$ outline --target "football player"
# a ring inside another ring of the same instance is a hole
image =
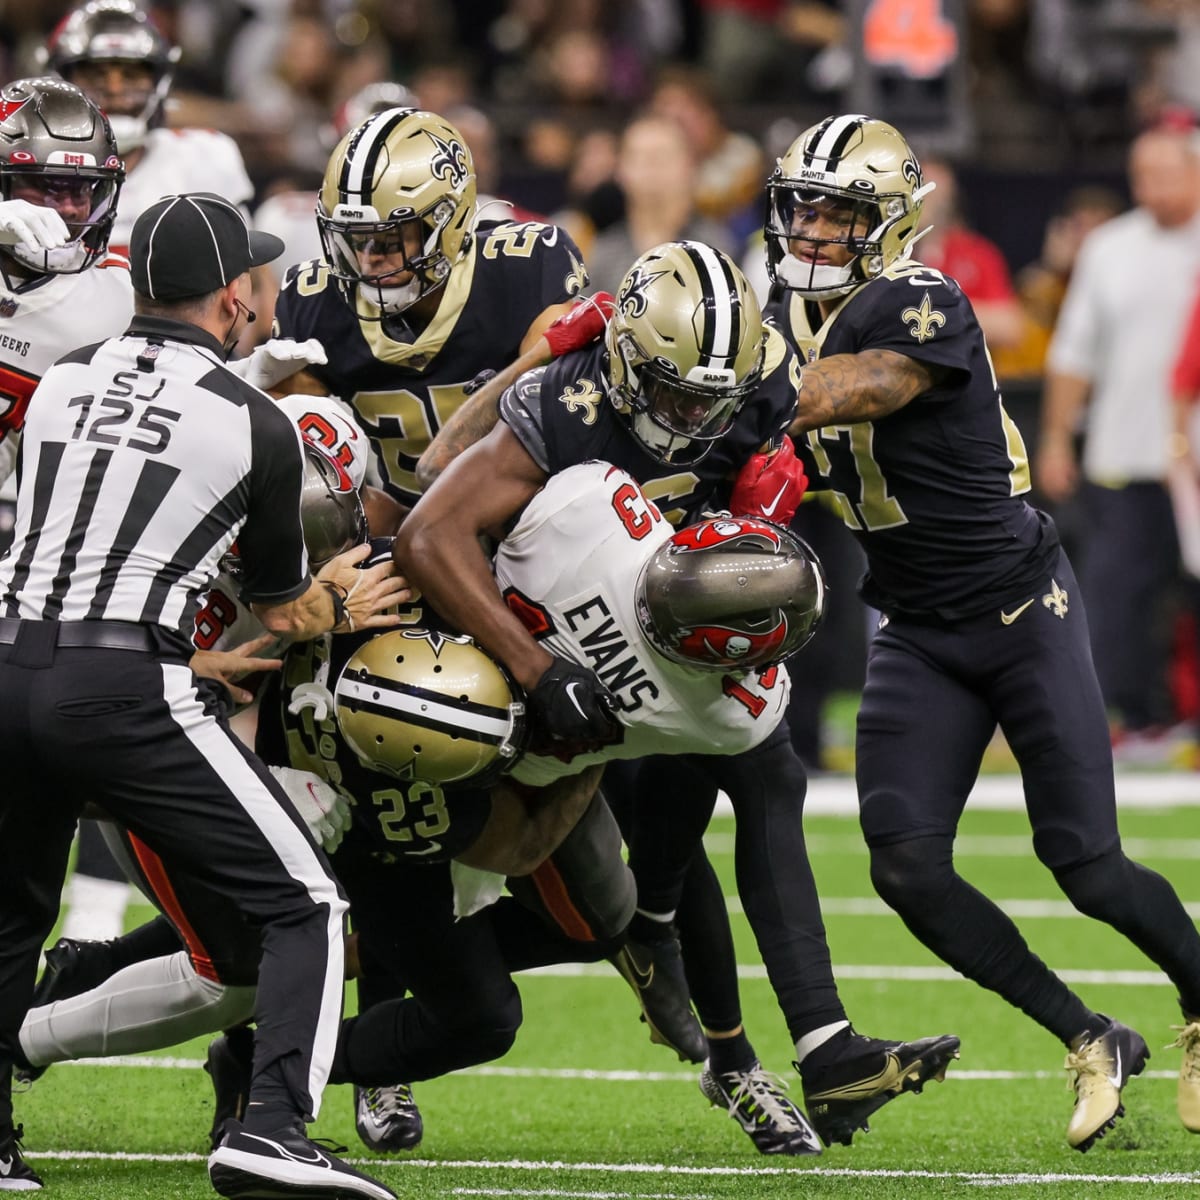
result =
[[[383,486],[401,507],[417,500],[416,461],[443,423],[463,402],[480,373],[500,371],[531,348],[588,282],[581,256],[568,235],[557,226],[536,223],[476,222],[476,179],[470,149],[454,126],[435,114],[408,108],[394,108],[373,114],[346,135],[331,155],[316,211],[326,258],[297,265],[287,274],[276,307],[276,336],[303,342],[313,337],[326,348],[328,361],[307,368],[319,391],[332,393],[349,404],[372,441]]]
[[[1084,604],[1052,520],[1025,502],[1031,481],[1022,438],[1004,407],[979,323],[957,283],[911,258],[927,186],[912,148],[892,125],[863,116],[846,114],[814,124],[791,145],[768,182],[767,265],[782,297],[773,309],[776,325],[807,363],[792,433],[806,451],[817,486],[826,486],[868,558],[862,597],[883,614],[870,651],[857,735],[856,775],[874,885],[918,939],[965,976],[996,992],[1063,1041],[1076,1099],[1066,1135],[1070,1146],[1085,1152],[1122,1115],[1122,1089],[1148,1059],[1146,1043],[1137,1032],[1089,1007],[1029,949],[1010,917],[955,872],[954,835],[985,750],[998,724],[1019,762],[1036,854],[1077,909],[1122,931],[1172,979],[1184,1014],[1179,1112],[1189,1130],[1200,1129],[1200,936],[1167,880],[1125,857],[1118,832],[1108,725],[1090,654]]]
[[[636,699],[622,690],[620,665],[604,653],[602,629],[588,652],[591,670],[551,653],[502,598],[479,543],[480,534],[500,536],[555,473],[593,458],[609,461],[628,471],[672,523],[704,507],[724,507],[735,475],[764,512],[786,520],[802,492],[785,450],[768,458],[761,449],[778,447],[795,416],[800,363],[776,331],[765,325],[748,282],[727,256],[701,243],[677,242],[654,248],[636,260],[621,284],[604,343],[522,375],[499,400],[499,424],[450,463],[403,525],[396,543],[397,560],[434,607],[500,659],[526,689],[532,721],[562,755],[588,753],[620,735],[620,716]],[[943,1073],[959,1042],[953,1036],[902,1043],[838,1035],[849,1026],[834,981],[800,823],[806,777],[781,726],[749,755],[729,757],[720,776],[709,755],[697,759],[710,784],[719,777],[738,812],[740,893],[800,1056],[838,1042],[822,1055],[822,1081],[848,1085],[811,1117],[825,1142],[848,1139],[882,1103]],[[693,990],[709,1035],[702,1089],[713,1104],[725,1105],[763,1153],[810,1154],[809,1122],[760,1065],[741,1025],[731,951]],[[702,802],[681,820],[670,842],[649,852],[674,855],[682,872],[697,855],[709,811]],[[639,913],[665,929],[674,906]],[[440,469],[445,449],[435,443],[428,455]],[[705,951],[711,926],[705,927],[693,958]],[[448,433],[457,445],[461,430],[457,423]]]
[[[42,53],[47,68],[82,89],[108,118],[127,172],[120,213],[112,235],[113,246],[124,253],[135,219],[162,195],[193,191],[212,192],[244,208],[254,194],[237,144],[227,135],[210,129],[167,129],[165,108],[179,54],[134,0],[90,0],[69,13],[51,34]]]

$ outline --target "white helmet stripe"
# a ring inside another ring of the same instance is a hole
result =
[[[689,242],[687,248],[699,275],[703,295],[705,299],[704,310],[707,317],[701,340],[700,352],[714,359],[730,360],[736,355],[741,331],[741,304],[731,298],[735,295],[732,278],[721,258],[710,246],[699,242]]]
[[[408,109],[389,109],[373,115],[364,122],[348,146],[338,185],[342,202],[368,206],[372,203],[370,193],[380,150],[395,125],[414,110]]]
[[[387,688],[343,675],[338,684],[337,693],[339,703],[357,703],[370,708],[374,712],[386,712],[401,721],[410,720],[424,726],[459,731],[477,741],[495,741],[498,745],[508,739],[512,724],[510,714],[504,709],[491,709],[499,715],[493,717],[458,704],[439,699],[435,694],[424,692],[419,696],[406,693],[392,681]]]
[[[835,170],[841,157],[846,150],[850,135],[856,131],[867,118],[861,114],[847,114],[829,120],[822,125],[817,135],[806,149],[805,158],[806,163],[810,164],[816,159],[828,160],[825,170]]]

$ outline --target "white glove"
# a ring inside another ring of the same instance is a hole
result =
[[[506,881],[505,876],[487,870],[470,867],[453,858],[450,865],[453,888],[453,910],[455,919],[464,919],[495,903],[501,897]]]
[[[345,797],[313,773],[288,767],[270,766],[269,770],[283,788],[314,837],[328,853],[334,853],[352,822],[351,804]]]
[[[64,246],[70,239],[70,233],[60,214],[52,208],[34,205],[24,200],[15,199],[0,202],[0,245],[21,245],[31,250],[49,250]]]
[[[325,364],[328,360],[324,348],[317,339],[311,338],[303,342],[282,338],[273,338],[256,347],[248,357],[228,364],[231,369],[248,383],[262,390],[268,390],[284,379],[312,364]]]

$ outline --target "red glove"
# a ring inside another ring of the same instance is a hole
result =
[[[730,506],[733,515],[760,518],[785,526],[789,524],[808,486],[808,480],[790,437],[784,436],[781,447],[772,454],[759,453],[751,457],[738,474],[732,492]]]
[[[573,351],[584,349],[603,336],[606,325],[614,310],[614,297],[606,292],[598,292],[593,296],[577,301],[572,308],[552,322],[542,335],[549,345],[553,357],[557,358]]]

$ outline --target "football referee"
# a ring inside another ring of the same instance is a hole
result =
[[[210,1181],[222,1195],[393,1197],[391,1190],[340,1162],[305,1137],[303,1122],[315,1116],[332,1057],[341,1011],[345,901],[302,821],[263,765],[232,736],[221,714],[219,687],[192,673],[190,635],[198,600],[236,538],[247,599],[269,630],[297,639],[397,622],[383,610],[407,595],[390,565],[359,571],[366,546],[339,556],[311,578],[301,530],[302,449],[296,425],[264,395],[224,365],[250,293],[250,268],[277,258],[284,244],[273,236],[248,231],[238,209],[213,194],[164,197],[138,218],[130,245],[136,316],[125,335],[69,353],[49,370],[32,398],[20,450],[15,538],[0,566],[0,752],[6,775],[0,794],[0,1188],[36,1189],[42,1183],[21,1156],[11,1103],[11,1047],[31,995],[40,950],[55,921],[74,826],[83,800],[93,801],[166,860],[188,867],[233,898],[262,932],[254,1073],[246,1119],[209,1158]]]

